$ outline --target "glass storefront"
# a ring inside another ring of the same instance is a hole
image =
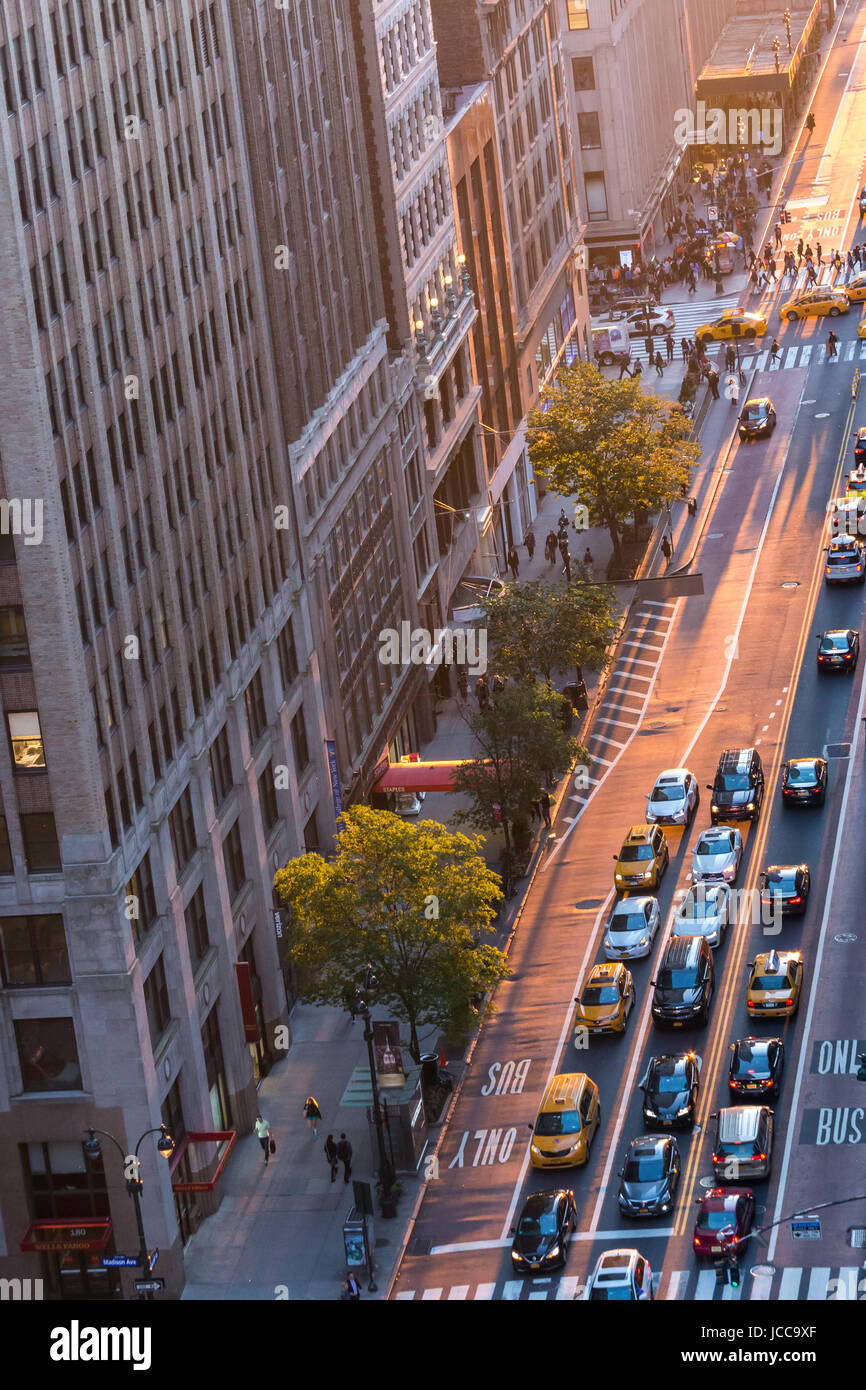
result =
[[[102,1156],[90,1159],[79,1140],[31,1143],[20,1146],[25,1185],[31,1220],[55,1220],[61,1222],[111,1217]],[[120,1282],[117,1270],[102,1268],[102,1255],[114,1252],[113,1237],[104,1251],[69,1250],[40,1252],[41,1271],[46,1298],[60,1300],[104,1300],[120,1297]]]

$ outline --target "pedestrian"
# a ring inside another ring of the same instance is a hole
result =
[[[516,547],[512,544],[508,552],[507,561],[514,580],[519,579],[519,559]]]
[[[799,237],[797,244],[797,267],[799,270],[799,266],[803,259],[804,247],[803,237]]]
[[[569,524],[568,517],[563,507],[558,518],[557,528],[560,536],[567,533]]]
[[[732,374],[726,378],[726,395],[730,398],[732,405],[737,406],[739,397],[739,385],[736,377]]]
[[[547,828],[551,828],[551,817],[550,812],[551,800],[549,795],[546,790],[541,793],[538,804],[543,822]]]
[[[304,1106],[304,1114],[308,1121],[308,1124],[314,1138],[317,1138],[317,1130],[318,1122],[321,1118],[321,1112],[316,1099],[312,1096],[308,1096],[305,1101]]]
[[[532,561],[536,544],[536,539],[533,531],[530,527],[524,538],[524,544],[527,550],[530,562]]]
[[[481,712],[487,711],[490,703],[490,695],[488,683],[485,675],[481,674],[477,679],[474,686],[474,692]]]
[[[357,1279],[354,1273],[350,1271],[343,1286],[343,1295],[346,1301],[359,1301],[361,1296],[360,1289]]]
[[[829,360],[837,356],[837,345],[838,339],[834,332],[831,330],[828,336],[828,343],[827,358]]]
[[[560,552],[563,563],[563,571],[569,584],[571,583],[570,553],[566,539],[562,538],[560,542]]]
[[[777,283],[777,273],[776,275],[777,264],[774,258],[770,256],[767,263],[767,268],[773,284]]]
[[[633,369],[631,373],[632,377],[640,377],[642,374],[642,365],[639,356],[635,361]]]
[[[822,247],[820,242],[816,242],[816,255],[817,265],[820,267],[822,264]]]
[[[649,359],[652,362],[654,354],[654,345],[652,337],[646,336],[644,345]]]
[[[663,378],[664,374],[663,360],[659,351],[656,351],[654,359],[654,363],[658,377]]]
[[[729,372],[733,370],[735,363],[735,351],[733,345],[729,344],[726,349],[725,356],[725,364],[726,368]]]
[[[780,350],[780,345],[775,337],[771,345],[770,353],[771,361],[775,362],[778,358]]]
[[[557,537],[553,530],[550,530],[546,538],[545,545],[545,555],[551,565],[555,564],[557,544]]]
[[[694,295],[696,292],[696,283],[693,270],[690,269],[687,287],[689,295]]]
[[[683,337],[680,344],[682,353],[683,362],[686,363],[690,354],[691,348],[689,340],[685,337]]]
[[[687,503],[687,509],[689,517],[693,519],[696,515],[697,509],[697,502],[695,497],[689,497]]]
[[[468,697],[468,679],[466,670],[462,668],[458,668],[456,674],[456,680],[458,695],[461,701],[465,702]]]
[[[327,1136],[323,1147],[330,1170],[330,1179],[331,1183],[335,1183],[339,1163],[336,1143],[332,1133]]]
[[[350,1014],[351,1022],[354,1022],[358,1012],[358,1005],[360,1001],[360,988],[356,985],[346,984],[342,991],[342,997],[344,1006]],[[460,683],[458,675],[458,688]],[[464,683],[466,678],[464,672]]]
[[[666,561],[666,565],[669,566],[673,551],[671,543],[667,535],[664,535],[660,547]]]
[[[628,359],[624,357],[621,363],[619,376],[618,380],[621,380],[624,374],[632,378],[633,372],[629,370]]]
[[[583,562],[585,566],[592,567],[594,562],[592,553],[588,544],[584,552]]]
[[[492,675],[490,686],[491,696],[499,694],[505,689],[505,680],[499,673]]]
[[[774,226],[775,245],[777,249],[782,247],[782,229],[781,224],[778,220]]]
[[[710,389],[713,400],[718,400],[720,395],[718,387],[719,377],[715,369],[711,369],[708,374],[707,379]]]
[[[264,1163],[266,1167],[268,1163],[270,1155],[270,1132],[269,1123],[258,1113],[255,1119],[254,1126],[255,1132],[264,1153]]]
[[[352,1145],[348,1140],[345,1133],[341,1132],[340,1139],[336,1147],[337,1156],[339,1161],[343,1163],[344,1171],[344,1183],[348,1184],[351,1174]]]
[[[673,361],[675,353],[675,346],[674,341],[670,332],[666,334],[665,340],[668,364]]]

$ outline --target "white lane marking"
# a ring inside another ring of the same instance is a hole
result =
[[[809,363],[812,355],[813,345],[810,343],[803,346],[800,357],[800,367],[806,367]]]
[[[496,1283],[484,1283],[477,1286],[474,1296],[474,1300],[492,1300],[495,1292]]]
[[[548,1291],[544,1290],[542,1291],[530,1291],[528,1295],[529,1300],[548,1300]]]
[[[627,745],[620,742],[596,733],[592,733],[591,738],[593,740],[597,740],[603,743],[613,745],[621,750],[627,747]]]
[[[399,1292],[395,1295],[395,1301],[410,1301],[414,1299],[415,1295],[414,1291],[408,1291],[404,1290]]]
[[[470,1242],[448,1244],[432,1247],[431,1255],[447,1254],[470,1250],[483,1250],[503,1248],[511,1245],[511,1240],[507,1237],[508,1233],[503,1231],[503,1237],[496,1239],[488,1239]],[[557,1075],[554,1071],[550,1076]]]
[[[593,754],[592,757],[594,762],[600,763],[609,768],[610,767],[614,766],[614,763],[602,757],[598,754]],[[600,781],[604,781],[603,777]]]
[[[727,1284],[723,1287],[722,1296],[722,1301],[739,1301],[742,1296],[742,1284],[735,1289]]]
[[[622,644],[625,646],[630,646],[643,647],[649,650],[653,650],[661,652],[663,648],[662,646],[656,646],[642,639],[640,640],[629,639]]]
[[[811,1269],[806,1297],[806,1301],[826,1301],[831,1268],[815,1268]]]
[[[687,1271],[675,1271],[671,1276],[667,1291],[665,1298],[669,1300],[675,1300],[684,1298],[689,1276]]]
[[[750,1296],[751,1300],[769,1300],[774,1276],[770,1274],[759,1274],[753,1276],[753,1281]]]
[[[795,366],[797,357],[798,347],[788,348],[785,354],[784,363],[784,367],[787,368]]]
[[[856,344],[854,340],[849,341],[844,346],[843,360],[848,361],[853,360]]]
[[[440,1300],[442,1296],[443,1290],[440,1286],[439,1288],[424,1289],[421,1296],[423,1301],[431,1301]]]
[[[660,601],[644,600],[645,605],[648,607],[654,607],[665,608],[673,610],[676,606],[675,600]]]
[[[646,676],[630,671],[623,671],[615,668],[612,674],[612,679],[624,679],[630,682],[635,681],[650,683],[653,677]],[[655,663],[641,662],[637,664],[651,667],[654,670]]]
[[[842,1288],[837,1287],[837,1292],[834,1299],[842,1299],[848,1301],[856,1301],[860,1295],[859,1290],[859,1277],[862,1271],[857,1267],[839,1267],[837,1277]]]
[[[574,1300],[577,1289],[580,1285],[580,1278],[572,1276],[562,1276],[556,1289],[555,1298],[557,1301],[568,1300]]]
[[[453,1301],[464,1300],[467,1298],[470,1286],[468,1285],[451,1286],[447,1297],[447,1301]]]
[[[828,931],[834,888],[842,845],[843,828],[848,828],[847,811],[855,770],[860,771],[859,746],[866,696],[866,665],[861,674],[861,686],[854,726],[854,732],[845,780],[842,803],[831,865],[824,897],[824,908],[816,954],[811,972],[808,1004],[802,1034],[795,1084],[790,1113],[793,1117],[800,1113],[800,1098],[809,1048],[805,1044],[811,1036],[812,1021],[818,994],[817,986],[821,975],[821,967]],[[794,1136],[798,1129],[797,1125],[789,1122],[773,1220],[778,1221],[781,1217]],[[767,1252],[767,1262],[772,1263],[779,1230],[777,1226],[772,1233]]]
[[[603,716],[602,721],[605,727],[620,726],[631,729],[636,726],[629,720],[612,718],[609,716]],[[603,709],[609,709],[623,713],[629,713],[638,714],[638,711],[622,711],[618,705],[614,704],[600,706],[599,713],[600,717]],[[593,737],[601,737],[594,734]]]
[[[702,1269],[699,1274],[696,1288],[694,1296],[695,1301],[704,1301],[712,1299],[717,1286],[715,1270]]]
[[[520,1281],[506,1281],[501,1296],[502,1300],[519,1300],[523,1285]]]
[[[777,1297],[778,1301],[794,1301],[798,1299],[802,1271],[801,1267],[784,1269]]]
[[[644,666],[652,669],[656,668],[657,663],[649,661],[645,661],[636,657],[628,656],[620,658],[616,665],[619,666],[620,662],[628,663],[629,667],[634,666]],[[645,680],[650,679],[633,674],[630,670],[625,673],[631,679],[640,679]],[[617,668],[614,668],[615,673]]]

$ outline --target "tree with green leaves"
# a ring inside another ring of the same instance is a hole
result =
[[[554,670],[568,674],[574,667],[598,670],[605,666],[607,648],[617,630],[615,590],[587,583],[576,583],[560,589],[538,581],[513,583],[484,600],[488,643],[498,672],[522,680],[532,680],[540,674],[550,686]]]
[[[419,1028],[436,1024],[452,1037],[465,1032],[473,1020],[472,997],[486,994],[507,972],[504,954],[487,940],[502,895],[498,875],[488,869],[480,852],[481,837],[454,833],[434,820],[411,823],[391,813],[357,805],[343,812],[335,857],[327,860],[312,852],[292,860],[275,875],[275,888],[291,912],[291,958],[309,974],[300,994],[307,1001],[339,1005],[345,1002],[346,985],[361,984],[369,965],[377,979],[376,1001],[389,1005],[395,1017],[407,1024],[410,1032],[409,1050],[416,1063],[420,1058]]]
[[[692,425],[679,406],[642,390],[639,381],[607,379],[594,364],[577,362],[561,368],[553,384],[543,391],[540,406],[530,413],[527,436],[533,470],[544,477],[550,489],[565,497],[578,497],[589,510],[591,525],[604,526],[610,535],[616,565],[622,563],[621,537],[626,523],[639,510],[658,511],[680,494],[700,456],[700,446],[687,438]]]
[[[486,710],[465,715],[479,749],[476,757],[458,765],[453,774],[454,791],[465,792],[471,799],[471,806],[454,812],[454,821],[488,831],[500,823],[493,811],[497,803],[509,855],[512,849],[511,831],[515,824],[528,825],[536,802],[547,784],[547,776],[560,776],[579,755],[585,762],[587,754],[564,729],[562,717],[563,697],[542,683],[507,684]]]

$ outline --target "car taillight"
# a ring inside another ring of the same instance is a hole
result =
[[[785,1006],[792,1006],[794,1002],[793,997],[784,1000]]]
[[[697,1236],[693,1236],[693,1245],[696,1247],[700,1245],[700,1238]]]
[[[766,1160],[767,1155],[762,1152],[754,1155],[753,1156],[754,1161],[762,1162]]]
[[[820,786],[815,786],[812,790],[812,795],[816,795],[820,794],[821,790]]]
[[[789,898],[788,901],[791,904],[798,904],[801,902],[801,898],[798,894]]]

